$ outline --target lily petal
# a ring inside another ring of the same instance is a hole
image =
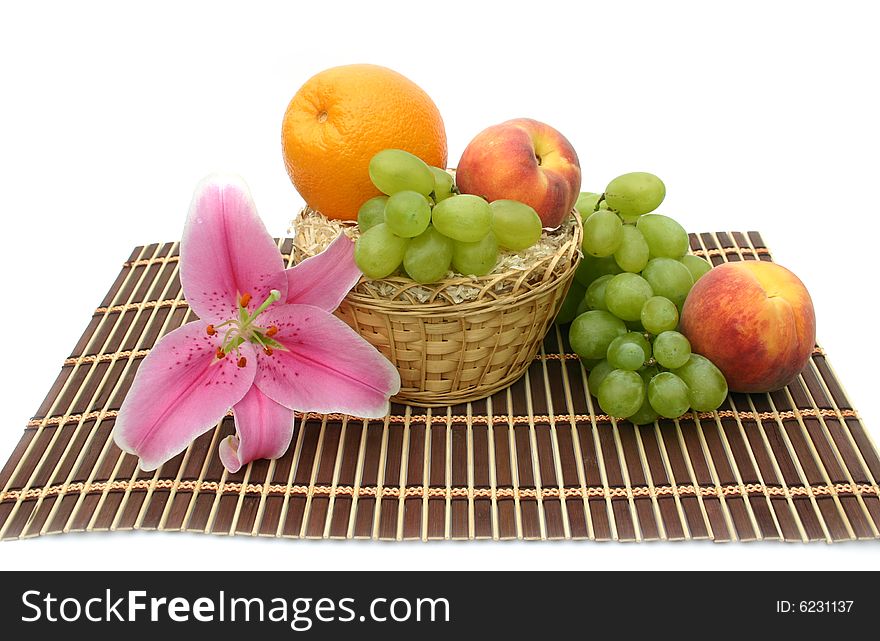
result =
[[[286,349],[274,349],[270,355],[258,351],[258,367],[255,383],[267,396],[288,408],[322,413],[339,412],[367,418],[378,418],[387,415],[390,397],[400,390],[400,377],[395,367],[371,345],[342,321],[322,309],[313,306],[288,304],[270,307],[260,318],[262,323],[278,327],[278,333],[272,337]]]
[[[257,365],[255,351],[249,343],[241,344],[239,355],[231,354],[218,361],[215,354],[220,342],[218,335],[208,337],[204,321],[195,321],[175,330],[161,339],[140,365],[131,387],[124,400],[117,416],[113,435],[116,443],[123,451],[139,456],[141,468],[146,471],[154,470],[186,448],[194,439],[210,429],[223,417],[229,408],[241,400],[253,383]],[[238,367],[239,357],[246,359],[244,367]]]
[[[303,261],[290,269],[285,270],[288,280],[288,292],[286,302],[294,304],[303,304],[316,306],[330,312],[334,311],[345,296],[358,281],[362,274],[354,261],[354,242],[341,233],[324,251]]]
[[[266,299],[273,288],[280,291],[282,301],[287,298],[287,279],[284,273],[284,262],[278,248],[259,217],[247,187],[238,177],[213,175],[203,180],[196,189],[183,233],[180,254],[180,278],[185,297],[193,311],[203,320],[211,323],[236,318],[240,296],[247,293],[252,296],[248,307],[252,312]]]
[[[256,386],[252,386],[249,392],[233,408],[237,435],[228,437],[222,441],[219,447],[219,456],[227,470],[232,473],[238,472],[241,467],[256,459],[273,459],[281,457],[288,449],[293,434],[294,412],[272,400],[260,391]]]

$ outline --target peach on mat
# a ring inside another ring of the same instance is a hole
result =
[[[557,228],[572,209],[579,195],[581,180],[581,170],[576,152],[567,139],[553,127],[532,119],[520,118],[489,127],[477,135],[467,146],[456,169],[456,182],[461,193],[477,195],[491,201],[503,199],[521,201],[536,210],[545,228]]]
[[[803,283],[791,272],[778,264],[759,261],[744,261],[723,264],[711,270],[698,280],[689,294],[682,312],[681,329],[691,342],[694,351],[708,358],[725,374],[731,392],[769,392],[780,388],[792,381],[807,363],[815,344],[815,314],[811,298]]]

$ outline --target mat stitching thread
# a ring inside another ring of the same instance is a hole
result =
[[[94,315],[98,315],[117,312],[133,311],[140,309],[160,308],[164,307],[189,308],[188,302],[184,300],[164,299],[156,301],[146,301],[139,303],[130,303],[107,306],[102,306],[95,309]]]
[[[312,496],[337,496],[385,498],[405,498],[422,497],[444,499],[485,499],[592,498],[651,498],[677,495],[683,497],[700,495],[706,497],[762,495],[788,497],[808,496],[811,491],[814,495],[827,496],[835,494],[846,494],[880,496],[880,487],[866,483],[779,487],[756,484],[715,486],[686,484],[676,485],[618,487],[587,486],[585,491],[580,487],[549,487],[538,490],[534,488],[491,488],[408,486],[401,491],[400,487],[352,486],[308,485],[261,484],[251,483],[184,480],[176,483],[177,492],[209,492],[229,494]],[[140,479],[133,481],[98,481],[88,484],[81,482],[30,489],[26,491],[10,490],[0,495],[0,502],[81,493],[101,493],[107,491],[147,490],[152,485],[154,490],[169,490],[176,487],[173,479]]]
[[[693,255],[702,256],[714,256],[732,254],[739,254],[742,248],[728,247],[727,248],[697,249],[691,249],[690,251]],[[748,251],[753,254],[770,256],[770,251],[765,248],[755,248],[754,250],[750,249]]]
[[[794,419],[799,417],[848,418],[860,419],[858,412],[852,409],[843,409],[838,412],[831,409],[821,409],[806,408],[779,412],[762,412],[722,410],[715,412],[701,412],[696,414],[699,419],[725,418],[756,419],[764,421],[779,418],[783,420]],[[511,423],[515,425],[528,424],[530,420],[537,424],[549,424],[553,420],[556,424],[568,422],[585,423],[591,420],[590,415],[576,414],[559,414],[553,415],[537,415],[531,417],[525,415],[509,416],[504,415],[491,417],[491,423],[495,425],[507,425]],[[27,428],[34,428],[44,424],[48,426],[61,426],[82,421],[115,418],[118,414],[117,410],[97,411],[84,414],[74,414],[62,415],[45,418],[34,418],[28,421]],[[418,425],[424,424],[429,421],[427,415],[413,415],[408,418],[396,415],[388,417],[388,423]],[[326,416],[315,413],[298,413],[294,415],[301,421],[315,420],[322,421]],[[489,425],[490,417],[478,415],[470,417],[470,425]],[[468,417],[456,415],[451,417],[451,424],[468,424]],[[431,416],[430,424],[447,424],[448,420],[446,416]],[[594,416],[597,423],[610,423],[611,418],[604,414]],[[326,419],[332,421],[340,421],[347,417],[341,414],[327,414]],[[230,410],[225,415],[230,418],[233,414]],[[684,420],[691,417],[690,413]]]
[[[178,262],[180,258],[179,256],[166,256],[147,259],[142,259],[122,262],[123,268],[146,266],[165,263]],[[714,248],[706,250],[702,249],[691,249],[690,253],[699,256],[711,256],[731,254],[736,254],[740,251],[734,247],[729,247],[725,248]],[[770,255],[770,251],[766,248],[755,248],[749,252],[760,255]],[[290,254],[281,254],[286,261],[290,259]]]
[[[142,266],[146,266],[156,264],[160,264],[178,262],[180,258],[178,254],[174,256],[166,256],[146,259],[142,259],[131,261],[125,261],[123,264],[123,268]],[[282,253],[281,255],[285,260],[290,261],[291,255]]]
[[[94,362],[105,362],[115,360],[133,358],[141,358],[146,356],[150,353],[151,349],[144,349],[134,351],[130,350],[70,357],[63,361],[63,366],[65,367]],[[535,355],[534,361],[576,360],[579,358],[577,354],[567,353],[562,354],[554,353]],[[153,306],[172,306],[176,301],[160,301],[151,304],[145,303],[146,307]],[[821,347],[817,347],[813,350],[812,355],[817,356],[826,356],[825,352]],[[185,303],[178,301],[177,306],[185,306]]]

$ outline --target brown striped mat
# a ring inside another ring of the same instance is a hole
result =
[[[732,395],[720,411],[639,427],[601,415],[587,389],[585,371],[555,327],[525,376],[510,388],[482,401],[433,410],[395,405],[386,420],[364,421],[340,415],[300,415],[289,452],[279,460],[254,462],[235,475],[225,472],[216,453],[219,441],[234,429],[230,417],[154,473],[140,472],[133,457],[121,453],[110,440],[115,415],[139,363],[158,337],[192,319],[179,287],[176,243],[135,248],[0,474],[0,538],[9,539],[72,531],[151,529],[288,537],[406,539],[673,539],[825,541],[878,538],[880,530],[880,456],[819,347],[794,384],[770,395]],[[771,260],[758,233],[733,233],[692,235],[692,250],[716,263],[731,260]],[[293,245],[288,238],[278,245],[288,258]]]

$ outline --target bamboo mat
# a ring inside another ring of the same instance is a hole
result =
[[[719,411],[638,427],[602,416],[587,390],[585,372],[557,329],[552,329],[526,375],[511,387],[483,401],[432,410],[396,405],[384,420],[366,421],[339,415],[300,415],[289,452],[277,461],[257,461],[235,474],[226,473],[217,454],[218,443],[233,430],[231,416],[153,474],[139,471],[134,457],[120,453],[110,439],[114,418],[139,363],[159,336],[192,319],[178,282],[178,244],[136,247],[108,292],[0,475],[0,538],[11,539],[71,531],[150,529],[308,538],[437,539],[584,539],[632,541],[666,539],[833,541],[880,538],[880,456],[819,347],[795,383],[771,395],[732,394]],[[691,249],[715,262],[771,258],[757,232],[691,235]],[[287,238],[278,245],[289,261],[293,243]]]

